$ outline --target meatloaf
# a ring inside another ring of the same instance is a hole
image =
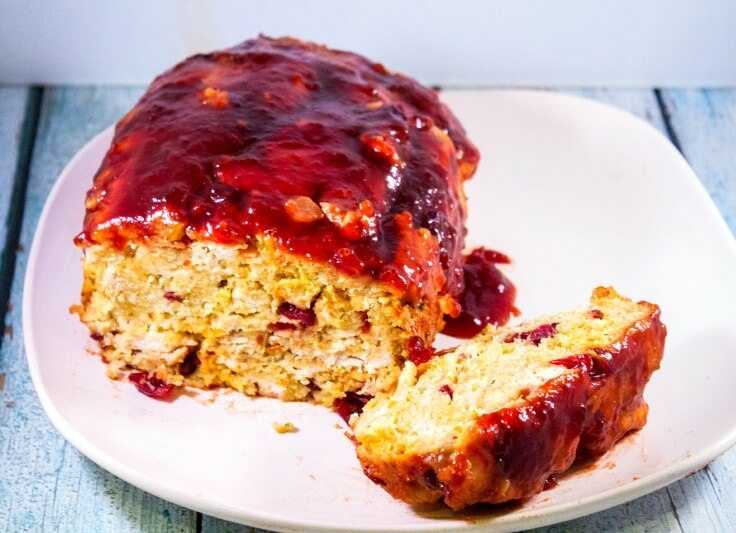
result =
[[[83,288],[77,312],[97,342],[112,377],[128,375],[147,394],[164,398],[175,386],[230,387],[248,394],[329,403],[349,391],[369,395],[391,388],[409,351],[426,349],[443,326],[443,315],[459,313],[457,297],[463,286],[462,259],[466,210],[462,183],[474,174],[479,156],[462,127],[433,90],[355,54],[293,39],[260,37],[226,50],[192,56],[156,78],[137,104],[117,124],[112,142],[86,198],[86,217],[75,244],[83,251]]]

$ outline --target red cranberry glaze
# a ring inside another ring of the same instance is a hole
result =
[[[174,385],[169,384],[152,375],[142,372],[134,372],[129,375],[129,380],[134,383],[138,391],[152,398],[165,401],[173,399],[173,394],[175,389]]]
[[[368,313],[365,311],[361,311],[359,314],[361,321],[361,331],[365,334],[370,333],[371,329],[371,323],[369,319]]]
[[[174,302],[179,302],[179,303],[183,302],[183,297],[179,295],[172,291],[166,291],[164,294],[164,298],[169,301]]]
[[[454,393],[453,389],[450,385],[446,384],[443,384],[439,389],[439,391],[447,395],[452,401]]]
[[[179,366],[179,372],[181,375],[186,377],[192,375],[199,368],[200,362],[198,355],[196,350],[192,349],[187,355],[184,359]]]
[[[171,240],[204,240],[238,244],[265,232],[275,236],[286,250],[320,261],[329,262],[353,275],[370,275],[413,297],[461,291],[465,209],[460,194],[461,182],[473,175],[480,157],[457,120],[432,90],[358,55],[292,39],[259,37],[226,50],[192,56],[155,79],[137,105],[117,124],[113,142],[87,196],[87,215],[77,245],[104,243],[121,247],[128,241],[162,235]]]
[[[509,343],[519,340],[533,344],[537,347],[543,339],[553,337],[556,333],[557,323],[550,323],[548,324],[543,324],[531,330],[512,334],[506,337],[503,341]]]
[[[504,474],[504,479],[513,479],[515,484],[530,488],[534,492],[541,490],[543,486],[534,487],[537,483],[541,485],[552,475],[564,470],[573,462],[576,453],[579,436],[586,420],[586,406],[590,393],[590,382],[584,373],[575,373],[547,383],[538,394],[521,407],[505,408],[479,418],[477,423],[486,443]]]
[[[578,368],[583,370],[588,373],[592,380],[598,380],[602,379],[611,373],[611,367],[609,361],[600,357],[587,354],[577,354],[568,356],[563,358],[552,360],[551,364],[562,366],[569,369]]]
[[[344,397],[336,399],[333,404],[334,411],[347,423],[351,415],[355,413],[361,413],[364,406],[372,397],[368,395],[364,395],[349,391],[348,391]]]
[[[495,264],[505,264],[510,262],[509,258],[500,252],[483,248],[478,248],[465,257],[463,268],[464,289],[458,298],[462,311],[456,318],[446,317],[443,333],[452,336],[462,338],[469,338],[475,336],[488,324],[503,325],[513,316],[519,313],[514,305],[516,290],[511,281],[497,268]]]
[[[282,302],[277,309],[278,313],[286,318],[300,323],[301,327],[308,327],[314,325],[316,322],[316,315],[312,309],[304,309],[287,302]]]
[[[293,323],[281,322],[277,322],[275,323],[271,323],[269,326],[272,330],[277,331],[287,331],[296,330],[297,326]]]
[[[409,338],[407,345],[408,354],[407,358],[416,365],[422,364],[430,360],[430,359],[437,354],[432,346],[426,346],[423,340],[417,336],[413,336]]]

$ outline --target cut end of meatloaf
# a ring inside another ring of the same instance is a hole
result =
[[[328,265],[286,253],[271,237],[261,235],[248,244],[229,245],[210,242],[174,243],[131,242],[121,249],[94,244],[84,249],[82,303],[77,312],[99,343],[111,377],[123,376],[126,370],[136,369],[172,385],[188,385],[201,388],[227,386],[250,395],[270,396],[288,400],[309,400],[329,404],[349,391],[372,395],[393,386],[411,338],[416,336],[428,345],[441,325],[440,309],[423,301],[408,302],[388,286],[371,279],[346,275]]]
[[[443,501],[454,510],[479,502],[496,503],[525,498],[542,490],[546,479],[567,469],[578,455],[598,456],[628,432],[640,428],[646,423],[647,406],[642,397],[644,386],[661,360],[665,334],[657,306],[644,302],[636,303],[621,296],[608,287],[595,289],[588,308],[535,319],[515,327],[491,328],[472,341],[418,366],[407,363],[393,392],[378,395],[351,419],[359,458],[367,474],[394,496],[413,504]]]

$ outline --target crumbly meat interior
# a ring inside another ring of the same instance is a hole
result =
[[[593,348],[617,342],[636,321],[645,318],[650,311],[648,304],[638,304],[607,290],[595,292],[589,308],[539,318],[514,327],[490,328],[473,340],[418,367],[409,362],[405,365],[395,391],[379,395],[368,403],[360,416],[355,415],[351,420],[362,456],[398,460],[403,456],[423,455],[453,448],[472,432],[479,417],[505,408],[519,406],[542,385],[564,374],[575,371],[550,362],[572,355],[588,352]]]
[[[149,244],[129,242],[122,250],[95,244],[84,250],[84,282],[81,304],[76,310],[99,343],[111,377],[122,376],[126,370],[137,369],[173,385],[189,385],[197,387],[227,386],[251,395],[264,395],[290,400],[311,400],[327,404],[349,391],[373,395],[394,385],[410,337],[417,336],[428,344],[441,326],[440,310],[424,301],[409,302],[375,280],[348,276],[324,264],[285,253],[274,240],[264,236],[247,245],[228,245],[206,242]]]

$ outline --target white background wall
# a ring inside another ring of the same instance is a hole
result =
[[[359,52],[427,82],[461,86],[496,85],[556,85],[697,86],[736,85],[736,0],[451,0],[433,1],[411,0],[292,0],[207,0],[0,0],[0,82],[140,84],[190,53],[228,46],[261,32],[272,35],[288,34]]]

